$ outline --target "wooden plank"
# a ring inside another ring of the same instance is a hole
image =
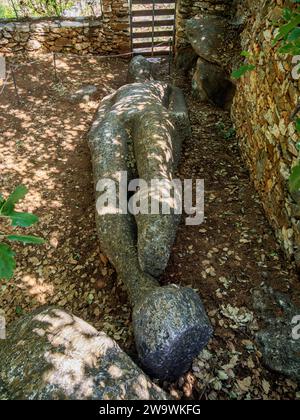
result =
[[[155,27],[174,26],[175,20],[173,19],[168,19],[166,20],[156,20],[153,24],[152,21],[153,20],[145,21],[133,21],[132,23],[132,27],[135,28],[139,28],[152,27],[152,23]]]
[[[175,14],[175,9],[155,9],[154,11],[152,10],[144,10],[132,11],[132,17],[140,17],[153,16],[154,13],[154,16],[174,16]]]
[[[153,56],[161,56],[170,55],[170,50],[165,50],[157,51],[159,50],[154,50],[153,52]],[[150,49],[146,51],[140,50],[142,51],[133,51],[134,56],[135,55],[139,55],[140,54],[146,56],[152,56],[152,50]]]
[[[134,43],[133,46],[134,49],[139,48],[151,48],[152,46],[152,42],[150,41],[148,42],[146,42]],[[154,42],[153,43],[154,47],[156,46],[169,47],[170,43],[167,41],[156,41]]]
[[[157,31],[153,33],[153,36],[154,38],[159,37],[168,37],[173,38],[173,30],[167,30],[165,31]],[[152,32],[134,32],[132,33],[132,37],[133,39],[146,38],[152,38]]]

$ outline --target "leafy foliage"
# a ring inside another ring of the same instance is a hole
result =
[[[255,69],[255,65],[253,65],[247,64],[249,65],[244,65],[240,67],[240,68],[235,71],[232,72],[232,76],[234,79],[238,79],[240,78],[249,71],[251,71]]]
[[[235,137],[236,133],[236,131],[234,127],[226,128],[224,123],[221,121],[217,123],[216,126],[218,130],[220,135],[226,140],[230,140]]]
[[[247,73],[247,72],[252,71],[257,67],[253,64],[245,64],[241,66],[236,70],[232,72],[231,77],[235,79],[239,79]],[[240,55],[250,61],[254,61],[255,59],[249,51],[242,51]]]
[[[14,257],[15,254],[7,244],[1,244],[0,242],[0,278],[8,279],[12,278],[14,270],[16,266],[16,263]]]
[[[300,23],[300,7],[298,7],[294,10],[286,7],[283,11],[282,18],[285,23],[279,27],[273,43],[275,46],[280,40],[280,45],[279,52],[285,54],[298,55],[300,52],[300,28],[298,27]],[[299,3],[299,0],[294,0],[293,3]]]
[[[293,55],[300,55],[300,7],[298,7],[294,10],[290,8],[283,8],[282,18],[285,24],[277,23],[279,27],[276,35],[273,41],[274,46],[280,41],[280,45],[278,50],[280,53]],[[255,69],[255,65],[247,64],[243,65],[232,73],[232,78],[239,79],[246,73]],[[242,56],[248,59],[252,59],[251,53],[247,51],[242,51],[241,56]],[[292,3],[296,3],[300,4],[300,0],[292,0]]]
[[[62,16],[64,12],[75,4],[75,1],[69,0],[15,0],[16,8],[20,13],[20,15],[25,16],[42,16],[40,17],[47,16]]]
[[[73,17],[86,16],[91,16],[98,17],[102,15],[102,7],[101,0],[10,0],[8,4],[0,5],[0,19],[3,18],[7,19],[11,18],[38,17],[49,17],[54,16],[58,17],[65,16]]]
[[[15,18],[16,16],[14,11],[11,7],[4,5],[0,4],[0,19],[8,19]]]
[[[38,221],[38,217],[33,214],[15,211],[15,205],[24,198],[28,191],[25,186],[19,185],[9,197],[5,200],[2,194],[0,194],[0,218],[5,218],[9,220],[13,226],[28,227],[34,224]],[[4,243],[0,243],[0,279],[4,279],[8,280],[12,278],[16,265],[14,253],[8,244]],[[34,236],[18,235],[14,234],[10,235],[5,235],[0,232],[0,239],[7,241],[16,241],[25,244],[40,244],[44,243],[44,239]]]
[[[300,166],[298,163],[292,170],[291,175],[289,179],[289,188],[290,192],[295,192],[299,190],[300,188]]]

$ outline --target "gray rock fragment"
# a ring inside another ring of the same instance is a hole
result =
[[[89,100],[91,96],[97,92],[97,87],[93,85],[86,85],[79,89],[70,96],[70,100],[73,102],[76,102],[82,100]]]
[[[191,46],[195,52],[200,58],[198,59],[192,84],[193,90],[201,100],[205,101],[209,100],[215,104],[226,109],[230,109],[235,92],[235,85],[230,79],[229,73],[232,67],[232,58],[236,49],[238,48],[239,38],[238,34],[239,26],[233,24],[227,19],[223,17],[215,15],[203,16],[190,19],[186,22],[186,34]]]
[[[198,56],[207,61],[221,66],[222,67],[227,65],[232,59],[232,53],[238,40],[236,26],[231,25],[227,19],[219,16],[209,15],[190,19],[186,23],[186,35],[192,47]]]
[[[182,47],[177,51],[176,58],[176,69],[183,73],[184,75],[188,75],[191,70],[195,67],[197,60],[199,57],[191,46],[186,46],[188,47]]]
[[[196,70],[193,79],[192,84],[193,92],[203,101],[211,101],[215,104],[226,109],[230,109],[235,93],[235,86],[227,76],[226,72],[222,68],[215,64],[209,63],[199,58],[197,62]]]
[[[253,296],[254,305],[257,312],[265,323],[265,328],[258,332],[256,338],[266,366],[270,369],[300,382],[300,338],[297,339],[296,334],[300,335],[300,308],[297,308],[291,301],[289,297],[281,293],[275,291],[269,287],[266,286],[254,291]],[[292,322],[297,319],[294,317],[298,317],[298,329],[297,324]]]

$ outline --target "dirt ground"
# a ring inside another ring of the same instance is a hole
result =
[[[19,67],[16,71],[16,79],[21,102],[18,103],[11,78],[0,99],[0,191],[8,195],[16,185],[25,184],[29,189],[29,193],[19,209],[36,213],[40,218],[40,223],[29,232],[44,237],[48,243],[38,247],[14,245],[17,256],[17,268],[13,281],[1,284],[0,304],[9,322],[40,305],[53,304],[62,306],[110,335],[135,359],[129,306],[124,286],[118,282],[113,269],[99,248],[95,231],[92,172],[86,134],[101,98],[125,83],[127,64],[126,60],[79,57],[57,58],[59,82],[55,78],[51,57],[39,57],[38,62]],[[161,384],[174,398],[182,399],[300,399],[300,390],[294,382],[266,370],[254,341],[254,335],[259,327],[253,309],[251,291],[264,282],[283,292],[293,291],[293,296],[300,296],[300,284],[292,266],[285,261],[266,219],[239,153],[228,113],[208,105],[201,104],[191,96],[189,86],[178,77],[175,82],[185,90],[190,111],[192,138],[185,144],[179,174],[181,178],[200,178],[205,180],[205,222],[200,226],[186,226],[182,221],[168,268],[161,282],[189,285],[198,291],[203,300],[215,329],[215,334],[208,347],[194,362],[190,372],[173,384],[165,383]],[[97,85],[97,93],[80,101],[72,101],[71,96],[78,88],[90,84]],[[15,56],[14,60],[24,63],[26,59]],[[8,226],[1,226],[2,231],[11,231]]]

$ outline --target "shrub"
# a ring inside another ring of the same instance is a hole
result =
[[[25,244],[40,244],[44,243],[44,239],[35,236],[19,235],[15,234],[7,235],[0,232],[0,280],[4,279],[8,280],[12,278],[16,266],[15,257],[14,259],[15,254],[8,243],[16,241]],[[6,200],[0,193],[0,217],[9,220],[12,226],[21,227],[28,227],[38,222],[38,217],[33,214],[15,211],[15,205],[24,198],[28,191],[26,187],[21,185],[17,187],[11,195]]]

